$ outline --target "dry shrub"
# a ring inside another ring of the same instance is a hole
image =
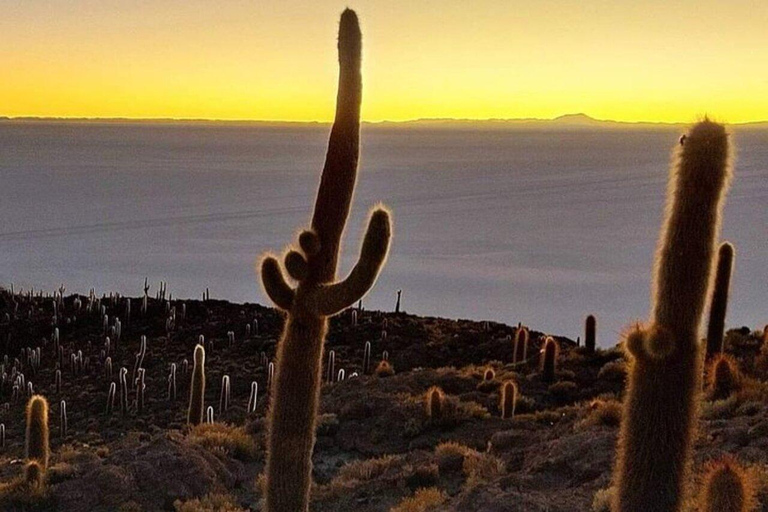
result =
[[[372,480],[379,477],[392,470],[396,470],[399,472],[403,464],[403,457],[399,455],[386,455],[376,458],[352,461],[341,468],[331,484],[334,486],[353,486],[358,483]]]
[[[462,468],[465,455],[472,450],[464,445],[453,441],[450,441],[439,444],[435,449],[435,454],[439,469],[446,472],[459,470]]]
[[[407,497],[398,505],[390,510],[390,512],[427,512],[444,503],[447,498],[445,492],[433,487],[429,488],[422,488],[417,490],[412,497]]]
[[[39,512],[56,510],[47,485],[29,485],[22,475],[6,483],[0,483],[0,510],[7,511],[32,511]]]
[[[577,385],[573,382],[564,380],[553,384],[548,387],[548,393],[559,402],[566,402],[574,400],[578,391]]]
[[[198,499],[194,499],[183,502],[176,500],[174,506],[176,512],[248,512],[238,505],[232,496],[225,494],[214,494],[212,493]]]
[[[601,426],[616,427],[620,425],[622,414],[622,405],[619,401],[612,399],[595,399],[589,405],[586,417],[576,425],[579,428]]]
[[[627,366],[625,361],[621,360],[616,360],[605,363],[598,372],[598,379],[608,380],[609,381],[622,381],[625,379],[627,371]]]
[[[256,458],[257,451],[257,447],[253,437],[246,433],[244,428],[232,426],[222,423],[215,423],[211,424],[201,424],[196,426],[191,429],[189,439],[193,445],[201,446],[212,451],[222,451],[228,455],[240,460],[252,460]]]
[[[466,484],[469,489],[479,484],[489,482],[505,472],[505,465],[502,460],[488,453],[481,453],[474,450],[470,450],[465,454],[462,469],[467,479]]]

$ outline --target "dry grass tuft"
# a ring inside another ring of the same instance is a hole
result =
[[[189,500],[184,502],[177,500],[174,503],[174,508],[176,512],[247,512],[247,510],[239,506],[232,496],[225,494],[209,494],[201,498]]]
[[[427,512],[443,504],[447,498],[445,492],[434,487],[418,489],[413,496],[405,498],[400,504],[392,508],[390,512]]]
[[[221,451],[232,457],[241,460],[252,460],[256,458],[257,452],[257,447],[253,437],[246,433],[243,427],[238,427],[232,426],[222,423],[214,423],[212,424],[201,424],[193,427],[190,432],[189,439],[193,445],[201,446],[212,451]]]

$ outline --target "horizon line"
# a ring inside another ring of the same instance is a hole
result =
[[[660,121],[638,120],[634,121],[598,118],[583,113],[568,113],[549,118],[529,117],[509,118],[427,117],[398,120],[361,120],[361,124],[377,125],[390,124],[401,125],[421,123],[547,123],[566,122],[572,120],[581,121],[582,125],[593,124],[617,124],[630,126],[645,125],[651,125],[663,127],[673,127],[690,125],[705,117],[701,116],[689,121]],[[168,117],[91,116],[12,116],[0,115],[0,122],[14,121],[47,122],[102,122],[189,123],[244,124],[283,124],[306,125],[331,125],[334,120],[294,120],[238,118]],[[768,124],[768,119],[763,120],[736,122],[722,122],[730,126],[743,126]]]

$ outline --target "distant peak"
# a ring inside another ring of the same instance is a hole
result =
[[[556,122],[581,123],[596,123],[600,122],[600,121],[586,114],[582,113],[575,113],[571,114],[567,114],[559,116],[552,120]]]

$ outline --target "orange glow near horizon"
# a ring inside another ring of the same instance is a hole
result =
[[[412,2],[363,0],[353,3],[330,0],[245,1],[159,0],[152,2],[119,2],[115,0],[45,0],[5,3],[0,21],[0,116],[161,118],[243,120],[329,121],[333,115],[337,71],[335,37],[338,14],[349,3],[361,17],[364,41],[364,119],[371,121],[428,118],[551,118],[580,111],[596,118],[629,121],[687,122],[706,114],[728,123],[768,120],[768,3],[753,1],[684,0],[635,2],[546,0],[529,1],[479,0],[470,4],[457,0]]]

